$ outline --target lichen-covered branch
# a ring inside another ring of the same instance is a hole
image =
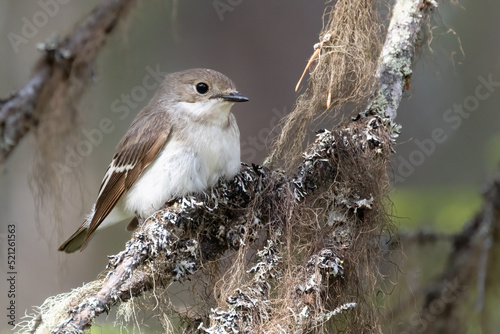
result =
[[[69,99],[68,104],[75,105],[86,85],[76,85],[75,78],[85,81],[91,78],[92,74],[91,68],[95,59],[107,37],[114,29],[118,21],[124,17],[130,7],[137,0],[109,0],[97,6],[84,21],[80,23],[70,35],[63,39],[54,38],[46,43],[41,48],[44,53],[35,66],[32,76],[24,87],[9,97],[0,101],[0,164],[4,162],[23,137],[30,131],[38,126],[44,113],[50,112],[50,106],[54,108],[63,104],[60,100],[54,103],[56,98],[65,97],[55,93],[57,87],[65,87],[65,91],[73,91],[72,95],[67,93],[65,98]]]
[[[236,250],[246,243],[252,243],[265,231],[271,229],[271,235],[276,236],[287,224],[280,210],[305,201],[318,190],[331,183],[337,176],[338,147],[347,143],[363,151],[390,152],[391,141],[384,133],[382,125],[376,117],[360,122],[360,127],[340,130],[334,134],[326,130],[318,134],[317,140],[307,151],[297,174],[291,177],[259,166],[243,166],[242,170],[233,181],[220,183],[211,193],[178,200],[146,221],[127,244],[126,249],[110,259],[108,276],[101,282],[99,291],[85,297],[74,300],[68,316],[61,314],[57,315],[60,319],[53,330],[57,333],[81,333],[90,326],[94,318],[115,305],[152,288],[154,280],[156,286],[169,284],[173,280],[182,280],[198,270],[201,262],[221,256],[228,249]],[[311,269],[304,273],[304,285],[297,288],[296,294],[305,296],[314,291],[319,294],[324,292],[324,283],[330,277],[340,277],[342,273],[342,261],[328,246],[307,260]],[[262,297],[267,292],[265,278],[269,276],[277,257],[269,263],[277,245],[271,243],[264,247],[260,256],[268,260],[256,264],[250,271],[258,278],[249,287],[241,289],[229,302],[237,306],[231,312],[241,312],[240,300],[249,298],[248,291],[259,291]],[[339,204],[358,214],[369,207],[370,199],[355,197],[351,198],[349,194],[342,194],[343,203]],[[326,316],[312,321],[304,319],[306,329],[330,317]],[[221,319],[223,310],[214,311],[213,320]],[[240,318],[236,317],[233,325],[241,329]],[[217,332],[213,324],[210,328],[199,327],[211,332]],[[151,272],[147,263],[152,263],[157,272]],[[301,304],[301,310],[307,309],[306,304]],[[262,319],[263,315],[259,314],[256,319]],[[267,305],[263,299],[260,305]],[[276,280],[280,275],[272,275]]]
[[[136,232],[124,251],[111,258],[108,266],[110,270],[99,291],[80,302],[71,310],[68,318],[60,321],[54,331],[58,333],[80,333],[90,326],[93,319],[100,314],[110,309],[114,304],[128,300],[132,296],[139,296],[143,291],[151,289],[155,273],[144,274],[148,269],[135,270],[149,262],[153,262],[157,272],[161,272],[161,280],[154,283],[160,285],[161,281],[180,280],[194,273],[200,267],[200,262],[217,256],[229,248],[237,249],[242,242],[243,234],[253,234],[257,232],[249,230],[254,228],[246,216],[235,217],[231,224],[227,223],[231,216],[246,206],[258,196],[265,198],[264,192],[270,197],[274,192],[263,190],[270,187],[271,181],[276,188],[286,177],[257,166],[244,166],[242,171],[233,181],[220,184],[212,193],[178,200],[166,209],[155,214]],[[272,201],[267,198],[268,203],[272,206]],[[263,219],[265,214],[258,217]]]
[[[431,0],[398,0],[395,4],[392,10],[393,15],[388,30],[384,46],[380,55],[376,78],[377,89],[372,100],[366,112],[380,115],[386,117],[392,121],[396,118],[397,112],[404,90],[409,84],[410,79],[413,72],[413,61],[419,35],[427,20],[429,12],[437,7],[437,1]]]

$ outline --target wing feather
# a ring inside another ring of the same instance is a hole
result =
[[[95,213],[91,221],[81,249],[82,251],[95,231],[113,209],[118,201],[127,190],[129,190],[144,171],[151,163],[166,143],[171,133],[171,125],[167,122],[165,118],[152,117],[149,123],[162,122],[162,124],[153,124],[156,125],[161,125],[162,132],[156,137],[151,136],[151,127],[138,124],[138,120],[136,119],[127,133],[118,146],[117,151],[113,159],[103,180],[95,206]]]

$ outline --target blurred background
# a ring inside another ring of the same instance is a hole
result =
[[[39,305],[49,296],[68,291],[94,279],[104,268],[107,262],[106,254],[114,254],[121,250],[130,236],[123,226],[113,227],[98,234],[84,252],[70,255],[57,253],[56,249],[78,226],[93,203],[102,178],[117,144],[135,116],[153,95],[154,91],[147,91],[147,97],[134,99],[127,115],[116,113],[113,106],[124,105],[123,96],[132,94],[151,71],[172,72],[195,67],[207,67],[223,72],[235,82],[240,92],[250,98],[250,103],[235,106],[234,111],[241,130],[242,160],[248,163],[262,163],[278,120],[291,111],[298,95],[294,88],[317,41],[325,9],[333,4],[322,1],[276,0],[230,1],[153,1],[140,1],[107,42],[97,61],[95,82],[79,105],[85,117],[82,130],[97,130],[102,119],[110,119],[113,127],[81,162],[73,173],[80,181],[65,203],[63,231],[56,231],[56,224],[41,215],[37,221],[35,201],[29,187],[29,178],[33,162],[33,137],[29,136],[17,147],[5,165],[0,167],[0,245],[1,291],[6,291],[7,254],[6,237],[8,224],[16,224],[17,319],[33,306]],[[436,28],[430,45],[423,45],[411,81],[411,87],[400,106],[397,121],[403,126],[393,163],[392,210],[396,223],[402,230],[431,229],[443,232],[457,232],[479,207],[481,187],[497,170],[500,159],[499,105],[500,101],[500,19],[500,2],[477,2],[461,0],[459,5],[441,4],[433,24]],[[75,1],[59,5],[56,13],[20,44],[12,43],[12,33],[22,36],[23,26],[45,10],[38,1],[3,0],[0,4],[0,97],[4,98],[24,86],[38,57],[37,44],[45,42],[54,32],[63,36],[71,31],[77,21],[85,17],[99,1]],[[400,279],[411,290],[433,276],[433,269],[416,260],[408,263]],[[443,263],[446,254],[440,246],[430,252],[436,263]],[[0,307],[8,305],[7,295],[1,292]],[[9,329],[7,322],[2,314],[0,329]],[[227,4],[226,12],[217,7],[219,2]]]

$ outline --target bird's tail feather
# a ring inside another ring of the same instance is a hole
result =
[[[78,250],[83,250],[82,246],[83,246],[86,235],[91,221],[95,212],[95,204],[94,204],[90,213],[86,217],[82,225],[78,228],[76,232],[71,235],[58,249],[59,251],[63,251],[66,253],[72,253]]]
[[[61,245],[58,249],[59,251],[63,251],[66,253],[72,253],[80,249],[81,248],[87,233],[88,228],[84,226],[81,226],[78,230]]]

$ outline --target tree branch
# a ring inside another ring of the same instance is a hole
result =
[[[395,4],[392,10],[393,16],[390,23],[384,45],[379,60],[379,64],[376,75],[378,87],[366,112],[369,114],[377,114],[389,118],[392,122],[395,118],[404,90],[408,87],[412,72],[414,55],[418,42],[419,34],[427,21],[429,12],[432,12],[437,6],[437,2],[433,0],[398,0]]]
[[[56,38],[49,41],[41,47],[45,54],[37,62],[32,77],[24,87],[6,99],[0,101],[0,164],[5,162],[9,155],[27,133],[38,126],[43,114],[50,111],[49,107],[55,98],[61,96],[54,93],[53,89],[59,85],[72,85],[70,78],[77,78],[81,80],[86,80],[91,76],[89,69],[105,42],[107,37],[114,29],[118,20],[124,17],[130,7],[137,0],[110,0],[99,5],[89,14],[87,18],[74,29],[73,33],[60,41]],[[70,104],[76,104],[75,98],[79,98],[82,94],[74,94],[66,97],[72,100]],[[82,91],[85,85],[81,87],[74,87],[77,91]],[[56,76],[56,72],[63,74]]]
[[[453,237],[453,246],[448,258],[448,263],[443,272],[426,290],[419,313],[421,318],[425,319],[425,327],[413,328],[413,331],[423,332],[431,328],[439,328],[446,329],[446,333],[458,333],[463,329],[465,319],[456,312],[457,308],[462,307],[465,300],[472,294],[476,299],[476,310],[480,311],[485,301],[485,293],[487,286],[488,266],[493,260],[488,261],[488,256],[492,255],[492,243],[498,244],[500,237],[500,173],[487,185],[484,195],[483,205],[472,221],[465,225],[461,232]],[[471,285],[477,280],[477,294],[473,292]],[[412,328],[408,326],[404,330],[412,333]],[[467,287],[470,293],[465,293]],[[438,308],[439,316],[435,313]]]
[[[336,153],[337,135],[325,130],[318,135],[317,141],[304,153],[303,161],[293,178],[260,166],[244,166],[234,180],[222,183],[214,189],[211,195],[201,195],[181,199],[170,205],[147,220],[128,243],[126,249],[117,255],[112,257],[108,266],[110,270],[99,292],[83,300],[75,301],[79,305],[70,310],[70,316],[60,322],[53,332],[60,333],[81,333],[89,327],[93,318],[108,310],[118,302],[122,302],[151,288],[151,278],[136,269],[151,261],[163,274],[162,280],[180,280],[194,273],[200,267],[201,261],[219,257],[228,249],[236,249],[247,240],[254,241],[263,230],[269,227],[269,222],[278,227],[284,224],[279,208],[290,206],[290,198],[297,203],[304,201],[316,190],[333,181],[337,175]],[[344,129],[342,138],[352,139],[352,144],[370,150],[383,150],[389,152],[392,144],[386,135],[379,117],[373,117],[360,123],[360,128],[352,128],[348,134]],[[354,210],[363,211],[366,207],[366,200],[348,200],[351,194],[342,194],[347,206]],[[141,279],[147,280],[141,283]]]

